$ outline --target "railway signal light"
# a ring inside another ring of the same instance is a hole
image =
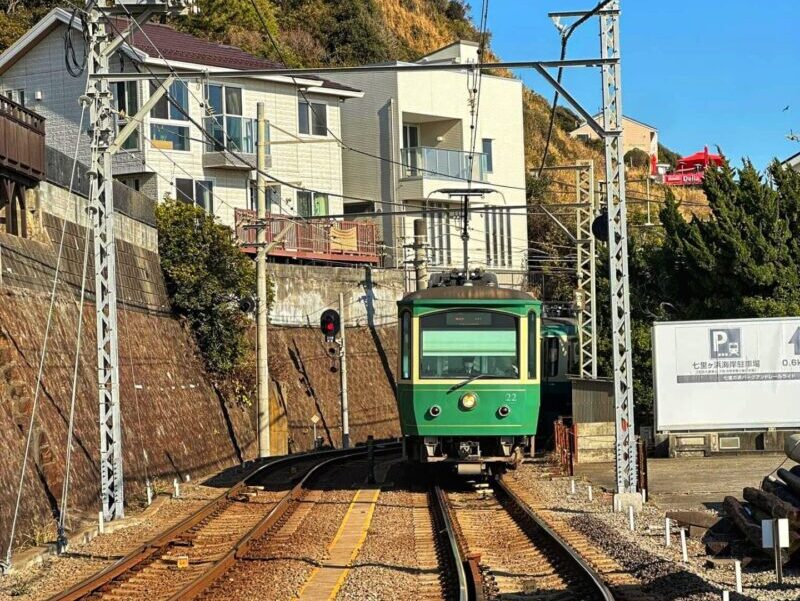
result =
[[[326,342],[334,342],[336,337],[340,331],[340,316],[338,312],[332,309],[328,309],[323,312],[321,317],[320,326]]]

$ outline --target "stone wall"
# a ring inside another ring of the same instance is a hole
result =
[[[295,452],[312,448],[313,435],[312,416],[318,415],[317,435],[323,437],[326,444],[341,445],[340,377],[338,370],[338,356],[328,351],[336,345],[326,345],[318,328],[293,328],[274,328],[270,330],[270,371],[273,382],[273,391],[288,423],[288,451]],[[360,327],[347,329],[347,357],[350,436],[353,442],[363,442],[370,433],[378,438],[399,436],[399,420],[394,396],[397,355],[396,329],[390,325],[378,328]]]
[[[308,266],[285,264],[269,264],[268,268],[275,292],[275,302],[270,312],[270,323],[281,326],[309,326],[318,327],[321,313],[328,308],[338,309],[338,293],[344,293],[345,313],[344,318],[350,326],[380,326],[395,323],[397,318],[397,302],[404,293],[403,274],[401,270],[361,268]]]

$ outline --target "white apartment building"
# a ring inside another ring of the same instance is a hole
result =
[[[345,212],[427,210],[429,261],[433,269],[463,266],[461,215],[444,212],[440,209],[462,207],[462,199],[450,191],[468,188],[471,133],[470,73],[466,70],[406,72],[400,71],[336,74],[337,80],[365,91],[364,96],[342,104],[343,139],[346,145],[363,152],[343,151],[345,201]],[[469,226],[469,260],[471,267],[482,267],[497,272],[503,284],[520,284],[524,273],[527,244],[527,220],[523,210],[506,208],[526,205],[522,89],[520,80],[483,74],[481,81],[472,187],[493,191],[470,200],[471,212]],[[404,246],[412,243],[414,216],[388,215],[380,220],[388,263],[398,265],[404,260]],[[476,63],[478,56],[478,44],[460,40],[421,59],[418,63]],[[392,63],[400,67],[409,63]]]
[[[243,76],[239,78],[175,80],[170,89],[171,102],[164,96],[144,118],[142,125],[114,158],[114,175],[129,186],[161,201],[166,195],[203,206],[224,224],[234,226],[234,209],[254,208],[256,104],[263,101],[269,126],[268,172],[286,184],[268,183],[269,211],[275,215],[312,217],[343,213],[342,150],[332,134],[343,136],[341,114],[346,101],[364,96],[359,90],[316,77]],[[89,163],[88,111],[81,131],[79,98],[86,88],[86,73],[75,79],[65,69],[64,35],[70,21],[70,13],[56,7],[0,56],[0,91],[46,118],[46,143],[71,157],[80,135],[80,161]],[[153,71],[159,74],[168,74],[166,63],[179,70],[230,70],[279,68],[275,64],[231,46],[209,42],[160,24],[148,24],[133,34],[129,44],[123,44],[110,63],[116,72]],[[121,127],[149,99],[149,82],[112,82],[112,89]],[[73,21],[73,41],[78,59],[84,54],[78,19]],[[127,21],[117,21],[110,31],[126,29]],[[233,147],[245,163],[225,150]],[[210,141],[197,124],[201,124],[214,140]]]

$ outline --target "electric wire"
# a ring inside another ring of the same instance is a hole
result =
[[[27,465],[32,441],[36,414],[41,390],[50,332],[53,316],[67,226],[67,220],[64,219],[59,243],[48,312],[45,327],[43,343],[38,370],[27,434],[17,493],[4,565],[7,567],[11,565],[11,557],[18,518]],[[77,136],[68,192],[68,199],[72,194],[82,136]],[[83,132],[83,122],[85,117],[86,105],[82,104],[78,130]],[[87,77],[87,93],[89,83]]]
[[[577,28],[589,19],[599,13],[606,6],[613,0],[602,0],[593,9],[582,16],[568,27],[562,30],[561,37],[561,42],[560,61],[564,61],[566,57],[568,40]],[[541,163],[538,172],[537,177],[541,177],[543,171],[545,167],[548,156],[554,126],[555,116],[558,100],[560,95],[557,89],[554,93],[547,135]],[[563,66],[558,68],[556,81],[560,85],[562,80],[563,72]]]
[[[75,358],[72,379],[72,383],[64,473],[65,473],[57,524],[57,543],[59,552],[66,547],[66,521],[68,513],[68,496],[71,477],[71,470],[75,412],[77,397],[78,379],[81,356],[82,335],[89,256],[89,237],[90,225],[87,218],[84,228],[84,244],[80,299],[78,316]],[[95,181],[93,177],[90,183],[89,199],[92,197]]]

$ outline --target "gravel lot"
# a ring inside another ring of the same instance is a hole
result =
[[[540,464],[526,464],[508,475],[531,492],[538,495],[547,507],[562,514],[572,526],[593,540],[644,583],[648,591],[656,597],[676,601],[720,600],[722,590],[734,591],[735,579],[733,567],[710,568],[706,566],[707,558],[703,544],[697,540],[687,539],[689,562],[682,564],[679,536],[673,532],[671,548],[664,547],[664,510],[648,503],[635,520],[635,532],[629,531],[627,515],[612,512],[612,496],[594,488],[594,501],[588,502],[587,482],[576,481],[576,494],[571,496],[569,478],[550,479],[547,468]],[[731,592],[731,600],[748,599],[770,601],[800,599],[800,569],[786,566],[784,585],[778,589],[770,562],[743,568],[743,595]]]

